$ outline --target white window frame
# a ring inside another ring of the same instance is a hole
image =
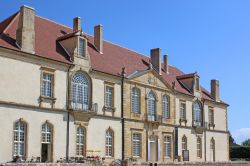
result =
[[[168,119],[170,118],[170,102],[169,104],[170,100],[170,97],[166,95],[164,95],[162,99],[162,107],[163,111],[162,109],[163,113],[163,118]]]
[[[26,150],[26,138],[27,124],[25,122],[18,120],[20,121],[15,122],[14,127],[14,140],[13,138],[14,146],[14,150],[13,155],[14,157],[18,156],[22,158],[23,159],[25,158]]]
[[[148,95],[147,108],[148,116],[148,120],[151,121],[155,121],[156,119],[156,97],[153,91],[150,91]]]
[[[42,143],[45,144],[52,144],[53,138],[53,128],[50,124],[46,122],[46,124],[45,122],[42,126],[42,132],[41,130],[42,138]]]
[[[171,136],[165,135],[164,138],[164,158],[170,159],[171,157],[171,148],[172,150],[171,144],[172,146]]]
[[[105,85],[105,107],[109,108],[113,108],[114,106],[114,87],[109,85]]]
[[[90,92],[89,94],[90,85],[88,77],[84,74],[81,72],[79,71],[75,73],[72,78],[72,106],[74,110],[78,110],[87,111],[89,108],[89,102]]]
[[[140,90],[138,88],[134,87],[132,89],[131,100],[131,104],[132,112],[134,113],[138,113],[139,115],[140,111]]]
[[[113,154],[114,146],[113,148],[114,144],[113,142],[114,140],[114,132],[110,129],[109,128],[106,132],[105,139],[105,153],[106,157],[113,157],[113,155],[114,153]]]
[[[83,157],[85,154],[85,142],[86,134],[86,130],[85,128],[80,126],[81,127],[77,127],[76,132],[76,156],[81,157]]]
[[[186,102],[182,101],[180,101],[180,119],[182,120],[186,120]]]
[[[141,133],[135,132],[133,133],[132,134],[132,149],[133,157],[141,157],[141,143],[142,137]]]
[[[44,72],[42,74],[42,96],[45,97],[53,97],[53,77],[54,75],[50,73]]]

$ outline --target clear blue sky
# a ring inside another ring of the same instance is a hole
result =
[[[225,101],[230,104],[229,111],[229,128],[238,143],[250,136],[250,110],[248,106],[250,91],[250,6],[249,0],[180,0],[122,0],[97,0],[85,1],[81,0],[61,1],[44,0],[40,1],[16,0],[1,1],[0,10],[0,20],[2,20],[18,10],[21,5],[25,4],[34,7],[37,14],[68,26],[72,27],[72,19],[76,16],[80,16],[82,19],[83,30],[89,34],[93,34],[93,26],[101,23],[104,27],[104,38],[109,41],[148,55],[151,48],[159,47],[162,48],[162,53],[168,53],[170,57],[170,64],[176,66],[185,72],[190,73],[196,71],[200,74],[202,85],[210,91],[210,80],[215,78],[220,80],[221,88],[221,98]]]

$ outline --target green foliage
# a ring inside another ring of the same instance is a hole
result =
[[[250,139],[248,139],[246,140],[242,143],[242,146],[250,146]]]
[[[231,147],[230,148],[230,158],[233,159],[237,159],[235,158],[240,159],[249,159],[250,157],[250,147],[246,146],[233,146]]]

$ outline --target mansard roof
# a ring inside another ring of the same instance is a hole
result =
[[[123,66],[125,67],[127,76],[133,73],[138,70],[149,70],[150,58],[144,55],[120,46],[107,41],[103,41],[103,53],[101,54],[97,51],[94,45],[94,39],[92,35],[85,34],[88,40],[88,52],[90,56],[91,62],[91,67],[93,70],[117,76],[120,76],[121,71]],[[65,26],[39,16],[35,16],[35,52],[34,56],[44,57],[44,58],[53,60],[69,64],[72,64],[69,55],[65,52],[63,48],[59,46],[57,40],[64,39],[65,37],[73,35],[73,29]],[[18,51],[21,49],[16,45],[16,31],[18,23],[19,17],[19,11],[0,23],[0,47],[2,47]],[[188,90],[178,81],[177,77],[180,77],[186,74],[175,67],[169,65],[169,73],[166,73],[162,68],[162,76],[165,81],[170,85],[172,85],[174,81],[176,90],[181,93],[192,96],[193,94]],[[202,88],[202,98],[209,100],[214,101],[208,91]]]

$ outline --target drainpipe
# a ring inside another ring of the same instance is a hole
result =
[[[122,68],[121,77],[121,114],[122,130],[122,160],[123,162],[125,158],[124,155],[125,150],[124,143],[125,142],[124,139],[125,135],[124,137],[124,103],[123,99],[124,99],[123,97],[124,93],[124,85],[125,71],[125,67]]]
[[[69,116],[70,112],[69,114],[70,106],[69,100],[70,90],[69,86],[70,82],[69,75],[70,70],[72,67],[72,65],[70,65],[67,72],[68,85],[67,86],[67,124],[66,139],[66,162],[70,161],[69,160],[69,122],[70,114]]]

